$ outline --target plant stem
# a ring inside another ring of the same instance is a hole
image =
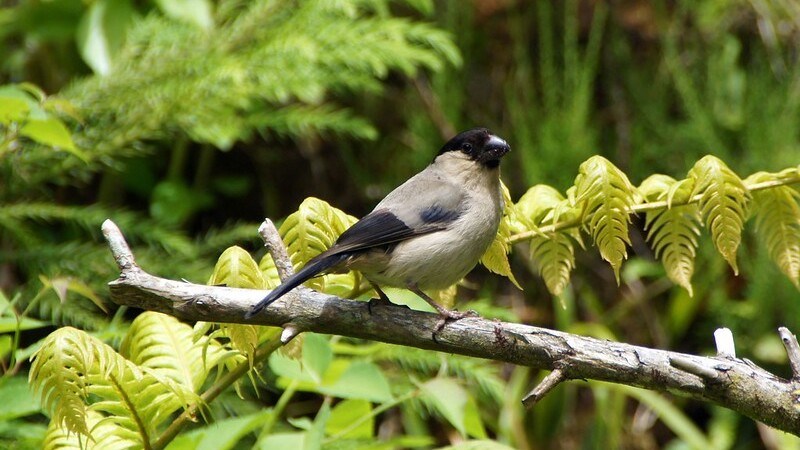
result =
[[[389,409],[398,405],[416,396],[420,393],[420,388],[411,390],[402,396],[390,401],[382,404],[373,410],[368,414],[351,423],[351,425],[323,441],[323,444],[329,444],[345,436],[360,426],[369,419],[373,418]]]
[[[261,430],[259,437],[259,441],[264,436],[268,435],[278,418],[286,407],[296,391],[300,383],[296,380],[292,380],[292,381],[283,392],[273,408],[272,414],[269,416]]]

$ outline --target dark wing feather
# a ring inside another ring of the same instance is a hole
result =
[[[413,229],[391,212],[387,210],[376,210],[364,217],[343,233],[334,245],[327,252],[334,253],[349,251],[357,251],[392,244],[420,235],[443,229],[447,223],[434,223]]]

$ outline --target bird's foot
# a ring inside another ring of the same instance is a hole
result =
[[[464,318],[475,317],[480,317],[478,313],[473,310],[469,310],[462,312],[451,310],[441,307],[441,309],[437,308],[439,313],[440,319],[435,326],[432,335],[433,340],[436,341],[436,336],[444,327],[448,322],[460,320]]]

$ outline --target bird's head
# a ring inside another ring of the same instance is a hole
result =
[[[501,138],[493,134],[487,128],[474,128],[460,133],[451,139],[442,147],[437,156],[445,154],[449,152],[460,152],[467,156],[472,160],[484,166],[491,168],[495,168],[499,166],[500,160],[504,155],[510,151],[510,146]]]

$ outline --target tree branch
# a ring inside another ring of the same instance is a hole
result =
[[[724,406],[781,430],[800,435],[800,414],[796,393],[800,386],[798,380],[784,380],[749,362],[729,356],[706,357],[659,350],[580,336],[549,329],[477,318],[466,318],[447,324],[432,340],[432,331],[439,319],[438,315],[400,307],[376,305],[369,309],[368,304],[302,289],[277,301],[252,320],[246,322],[243,317],[252,304],[264,297],[266,291],[199,285],[160,278],[149,274],[138,267],[120,231],[112,221],[105,221],[103,231],[121,271],[120,277],[109,284],[112,300],[118,304],[166,313],[187,321],[206,321],[290,327],[297,330],[340,335],[506,362],[556,372],[544,379],[546,383],[530,393],[528,402],[535,401],[560,382],[573,379],[594,379],[678,394]]]

